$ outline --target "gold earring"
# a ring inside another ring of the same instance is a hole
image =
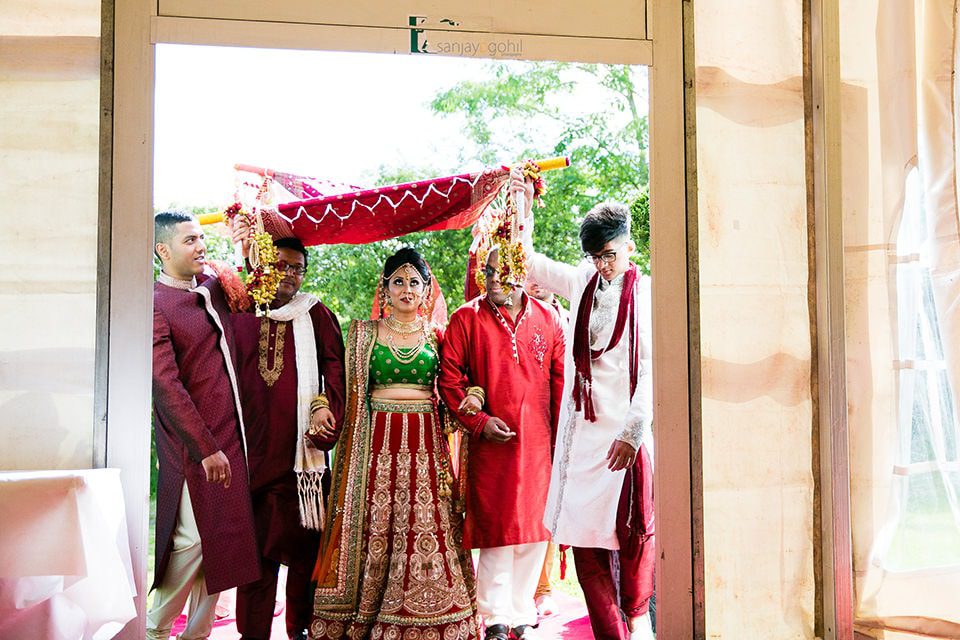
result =
[[[387,292],[381,283],[377,288],[377,292],[379,299],[379,304],[380,316],[381,318],[385,317],[388,299]]]

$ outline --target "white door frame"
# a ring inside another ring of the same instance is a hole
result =
[[[612,62],[650,65],[651,248],[653,283],[654,379],[657,524],[657,565],[658,637],[666,640],[704,637],[701,536],[694,524],[702,521],[702,489],[691,473],[699,474],[700,453],[690,447],[698,432],[696,405],[691,405],[691,376],[690,357],[700,358],[695,342],[700,320],[690,314],[691,300],[695,309],[697,291],[688,287],[691,275],[688,247],[696,247],[696,227],[689,228],[687,172],[693,147],[687,137],[684,80],[684,2],[661,0],[647,7],[648,41],[523,35],[529,45],[522,58]],[[395,52],[397,28],[292,24],[188,18],[157,17],[157,0],[104,0],[105,18],[113,10],[115,22],[113,68],[112,209],[103,215],[111,233],[109,271],[102,269],[101,277],[109,288],[109,322],[100,326],[107,341],[107,398],[106,464],[122,470],[135,577],[141,593],[145,594],[149,485],[148,455],[150,450],[152,297],[152,220],[155,46],[159,42]],[[118,638],[142,639],[145,596],[138,597],[138,616]],[[571,2],[571,12],[581,6]]]

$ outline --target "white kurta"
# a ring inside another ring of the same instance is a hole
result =
[[[612,472],[607,469],[606,455],[614,440],[622,440],[638,448],[652,418],[650,302],[650,282],[647,276],[638,277],[636,287],[636,308],[639,315],[637,352],[640,360],[637,387],[631,399],[629,391],[629,338],[626,330],[617,345],[592,362],[592,392],[597,422],[587,422],[580,411],[576,411],[572,393],[575,368],[573,357],[573,338],[581,298],[589,280],[597,271],[587,260],[576,266],[560,263],[532,251],[528,274],[542,286],[571,301],[571,319],[566,328],[565,387],[544,522],[557,544],[617,550],[616,519],[625,470]],[[592,337],[592,349],[604,348],[609,342],[619,306],[621,278],[610,284],[607,290],[596,294],[594,308],[599,312],[612,311],[612,315],[602,325]]]

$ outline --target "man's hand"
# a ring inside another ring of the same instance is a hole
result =
[[[482,406],[479,399],[474,395],[466,395],[458,407],[458,412],[467,416],[472,416],[481,410]]]
[[[482,435],[488,439],[497,442],[504,443],[516,435],[503,421],[495,417],[490,417],[487,421],[483,428]]]
[[[608,469],[612,471],[618,471],[630,467],[634,462],[637,452],[632,446],[627,443],[620,440],[614,440],[608,452],[606,457]]]
[[[242,254],[245,259],[249,258],[250,247],[253,234],[253,230],[244,216],[237,216],[232,221],[229,218],[225,221],[228,228],[231,232],[231,237],[234,244],[240,243]]]
[[[310,435],[326,439],[330,438],[335,434],[336,426],[336,421],[331,411],[327,408],[319,408],[311,414],[311,423],[308,433]]]
[[[201,463],[205,471],[207,481],[219,484],[223,484],[224,488],[229,488],[232,477],[230,463],[228,459],[222,451],[218,451],[203,459]]]
[[[525,218],[529,216],[532,210],[532,205],[534,197],[534,189],[533,180],[525,178],[520,168],[515,167],[511,170],[510,179],[510,190],[514,193],[522,193],[524,198],[524,208],[523,217]]]

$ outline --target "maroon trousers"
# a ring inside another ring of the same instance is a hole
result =
[[[261,558],[261,579],[237,588],[237,627],[242,635],[243,640],[268,640],[271,636],[271,629],[278,583],[278,574],[280,563],[268,558]],[[288,566],[286,586],[286,612],[285,619],[288,638],[292,637],[301,630],[309,628],[312,611],[312,593],[310,579],[314,561],[309,561]]]
[[[583,591],[594,636],[598,640],[628,640],[630,635],[625,618],[646,614],[654,588],[655,548],[652,468],[645,447],[641,447],[634,466],[626,473],[617,514],[617,534],[620,547],[619,551],[596,548],[573,548],[574,561],[579,582]]]
[[[281,562],[287,566],[285,621],[288,638],[309,627],[313,610],[312,572],[320,542],[320,533],[303,529],[300,525],[295,483],[280,482],[252,493],[252,498],[261,556],[261,579],[238,587],[236,604],[237,628],[243,640],[270,640],[278,582],[278,573]]]

